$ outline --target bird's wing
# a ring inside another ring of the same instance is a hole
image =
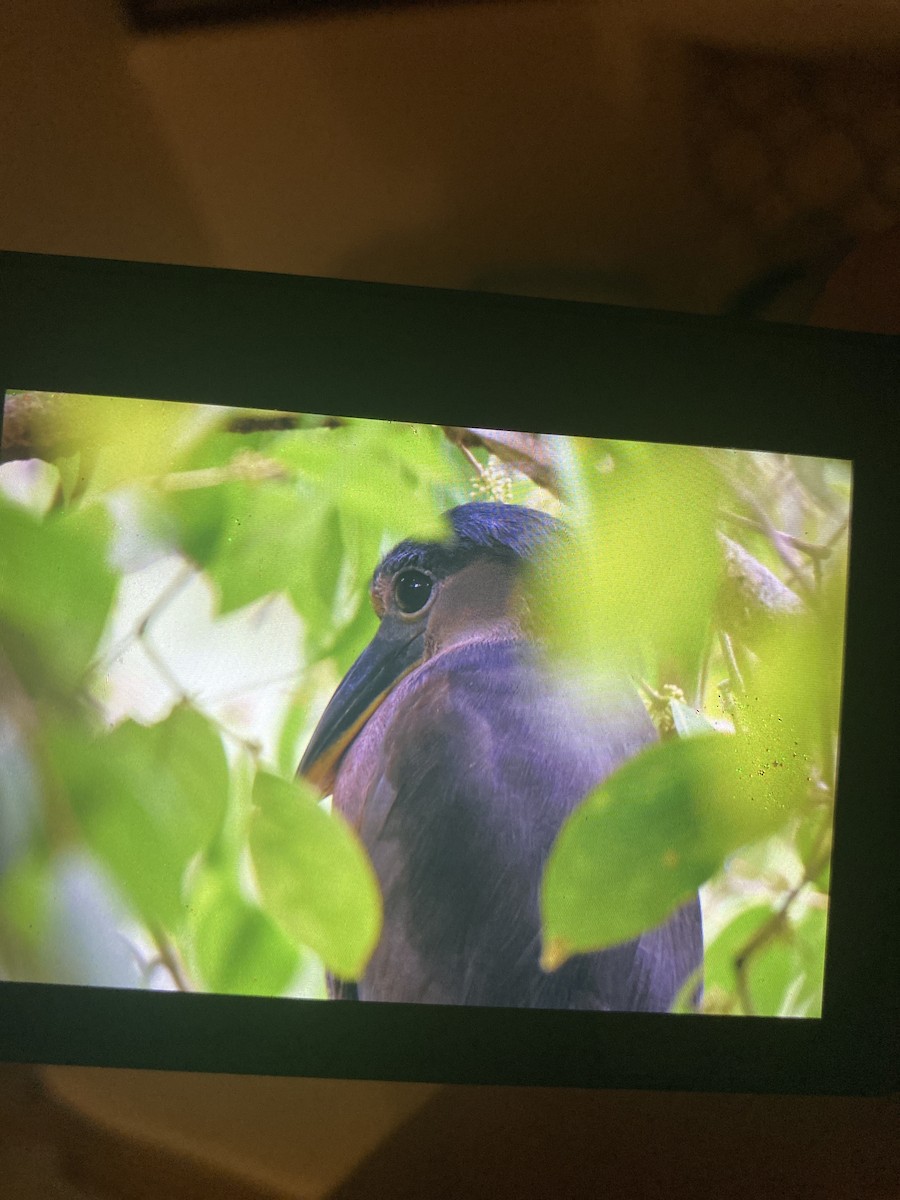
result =
[[[370,756],[359,827],[381,883],[387,917],[383,935],[359,988],[360,998],[423,1002],[521,1006],[638,1009],[668,1007],[697,952],[693,917],[680,918],[638,940],[598,955],[581,956],[550,975],[540,969],[539,887],[544,864],[564,818],[613,770],[655,738],[653,727],[633,689],[620,686],[586,707],[548,679],[526,642],[475,643],[455,649],[406,680],[389,702],[359,753]]]

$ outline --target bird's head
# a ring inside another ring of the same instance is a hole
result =
[[[327,795],[332,789],[336,770],[341,758],[366,722],[398,682],[427,659],[465,641],[514,636],[521,624],[519,583],[525,565],[532,563],[548,542],[558,537],[563,527],[553,517],[526,507],[496,503],[471,503],[455,508],[446,514],[451,532],[447,539],[436,542],[403,541],[387,554],[375,570],[370,587],[371,602],[381,622],[376,636],[349,670],[325,710],[302,759],[298,772]]]

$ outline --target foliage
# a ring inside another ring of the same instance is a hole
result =
[[[378,940],[382,916],[377,881],[356,833],[294,778],[299,756],[332,689],[375,630],[366,585],[380,554],[402,536],[441,537],[446,507],[485,495],[562,514],[571,531],[565,547],[535,577],[546,640],[556,663],[631,674],[661,732],[660,742],[610,777],[565,824],[547,866],[542,893],[546,967],[657,925],[696,888],[702,887],[706,943],[704,1011],[807,1015],[820,1011],[839,710],[850,464],[781,455],[510,435],[313,417],[292,421],[177,404],[32,394],[42,415],[32,459],[0,465],[0,971],[9,978],[282,995],[324,995],[324,970],[356,979]]]
[[[702,884],[707,935],[705,1011],[806,1015],[820,1010],[827,896],[822,874],[829,855],[840,702],[846,559],[826,543],[845,532],[849,497],[849,464],[670,447],[609,445],[604,459],[588,443],[576,444],[566,459],[576,527],[567,570],[591,581],[591,608],[556,575],[549,582],[552,634],[564,655],[591,653],[596,671],[625,666],[640,679],[662,732],[662,743],[621,769],[591,796],[563,827],[544,876],[545,962],[555,966],[571,954],[600,948],[655,926]],[[740,579],[725,566],[735,561],[723,529],[752,533],[748,540],[758,559],[742,551]],[[736,514],[727,507],[736,500],[746,512]]]

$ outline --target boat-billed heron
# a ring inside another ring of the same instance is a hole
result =
[[[586,700],[549,667],[528,619],[527,566],[563,534],[558,521],[535,510],[498,503],[470,503],[448,513],[452,535],[440,543],[401,542],[377,565],[370,595],[381,624],[375,638],[350,669],[325,710],[300,764],[299,773],[319,787],[358,831],[375,868],[383,894],[384,922],[380,941],[356,987],[334,983],[332,995],[366,1000],[665,1012],[702,962],[701,915],[696,897],[660,926],[627,943],[574,958],[553,972],[542,970],[539,897],[542,870],[565,817],[612,771],[658,737],[634,686],[626,680]]]

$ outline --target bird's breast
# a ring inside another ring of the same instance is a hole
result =
[[[374,712],[347,751],[338,769],[334,792],[335,807],[371,842],[384,824],[366,817],[376,792],[383,808],[387,790],[406,807],[422,805],[417,821],[423,826],[432,817],[436,804],[453,805],[460,813],[471,803],[482,808],[485,834],[492,819],[508,830],[530,825],[542,844],[553,839],[567,813],[613,770],[656,738],[655,730],[631,683],[619,679],[588,690],[572,679],[562,680],[546,668],[534,646],[522,638],[460,644],[431,659],[405,677]]]
[[[459,645],[418,667],[393,690],[370,718],[339,764],[334,794],[335,805],[358,829],[378,876],[384,901],[384,931],[358,991],[361,998],[415,1002],[533,1005],[540,1007],[664,1007],[675,983],[661,1001],[654,990],[663,967],[668,971],[667,948],[659,962],[636,943],[604,953],[602,969],[593,959],[579,960],[549,976],[540,969],[540,884],[544,864],[562,824],[579,802],[613,770],[656,739],[656,732],[632,684],[620,679],[592,689],[555,677],[528,641],[511,640]]]

